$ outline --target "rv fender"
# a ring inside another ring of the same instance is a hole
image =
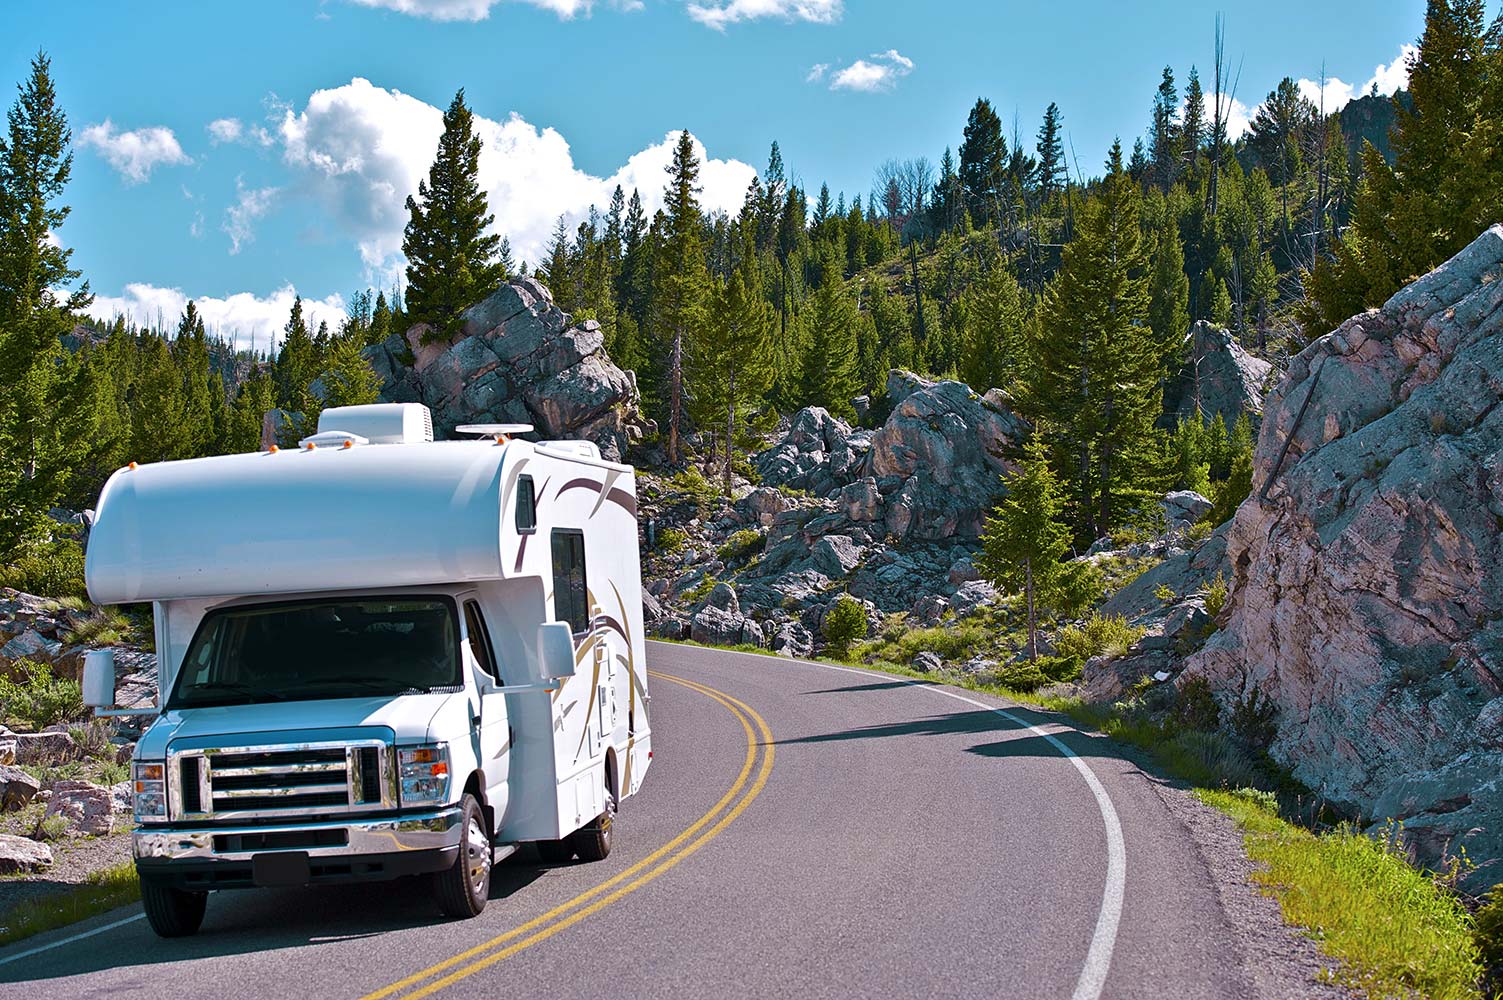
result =
[[[619,770],[617,766],[616,748],[608,746],[604,760],[605,776],[605,782],[615,796],[618,804],[622,797],[619,785]]]
[[[492,836],[497,833],[496,817],[493,809],[487,799],[485,792],[485,780],[482,772],[477,769],[471,772],[466,781],[463,791],[473,796],[480,805]]]

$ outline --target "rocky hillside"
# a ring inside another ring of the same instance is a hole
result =
[[[1366,818],[1399,818],[1429,860],[1464,846],[1474,859],[1503,857],[1503,670],[1503,409],[1503,229],[1494,227],[1448,263],[1399,292],[1381,308],[1353,318],[1303,351],[1267,400],[1257,449],[1254,491],[1224,534],[1231,595],[1219,632],[1186,665],[1180,681],[1203,676],[1226,698],[1258,690],[1273,700],[1280,720],[1272,752],[1317,794]],[[1498,881],[1498,869],[1477,874],[1478,885]]]
[[[591,319],[576,323],[555,304],[547,288],[530,278],[509,282],[463,314],[461,334],[452,342],[424,343],[432,329],[421,323],[364,351],[382,383],[382,401],[425,403],[432,411],[437,437],[450,437],[455,426],[467,423],[530,423],[545,438],[581,437],[596,442],[607,457],[619,460],[647,426],[641,414],[635,375],[616,366],[605,353],[600,325]]]

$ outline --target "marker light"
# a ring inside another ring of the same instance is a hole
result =
[[[138,468],[138,462],[132,461],[128,463],[127,468],[133,470]]]
[[[353,448],[354,444],[353,440],[347,440],[343,443],[342,448],[347,450]]]
[[[269,446],[268,453],[273,454],[278,453],[280,449],[278,445],[274,444]]]
[[[163,763],[145,763],[137,762],[132,764],[133,774],[134,812],[137,822],[164,821],[167,817],[167,805],[165,783],[165,768]]]
[[[403,805],[426,804],[441,804],[447,802],[449,785],[449,756],[447,743],[438,743],[399,749],[399,759],[401,798]]]

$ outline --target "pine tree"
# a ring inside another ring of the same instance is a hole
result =
[[[988,270],[971,286],[964,299],[963,337],[958,360],[958,374],[975,392],[984,393],[991,388],[1012,389],[1025,346],[1024,329],[1027,319],[1027,312],[1017,281],[1004,259],[993,260]]]
[[[1154,100],[1150,130],[1150,142],[1149,153],[1153,180],[1162,190],[1167,190],[1176,178],[1181,157],[1182,139],[1179,128],[1179,102],[1172,67],[1166,66]]]
[[[181,444],[173,458],[189,458],[207,454],[213,442],[214,432],[211,410],[210,362],[205,327],[191,299],[187,304],[171,347],[172,356],[182,381]]]
[[[225,450],[229,453],[253,452],[260,449],[264,414],[276,406],[276,398],[273,377],[258,366],[240,386],[230,410],[227,426]]]
[[[1483,0],[1428,0],[1424,34],[1410,63],[1409,88],[1412,109],[1398,102],[1391,167],[1369,142],[1362,151],[1362,180],[1356,196],[1350,228],[1331,246],[1332,258],[1319,257],[1304,277],[1309,296],[1298,316],[1311,337],[1330,330],[1350,316],[1381,303],[1408,280],[1428,272],[1458,252],[1503,214],[1503,159],[1497,152],[1503,137],[1503,50],[1496,43],[1500,30],[1486,31]]]
[[[1159,352],[1149,321],[1149,263],[1139,222],[1139,192],[1123,169],[1120,143],[1113,146],[1099,197],[1084,206],[1076,239],[1064,249],[1061,270],[1044,294],[1031,382],[1024,400],[1035,419],[1047,421],[1066,470],[1074,514],[1083,540],[1097,538],[1125,522],[1134,511],[1147,510],[1152,490],[1159,485],[1160,455],[1154,425],[1161,409]]]
[[[1015,472],[1005,478],[1006,495],[989,514],[981,539],[982,550],[979,569],[1000,591],[1024,594],[1027,611],[1028,644],[1027,651],[1030,662],[1038,660],[1038,610],[1055,613],[1072,610],[1082,602],[1090,583],[1087,564],[1061,562],[1070,549],[1070,531],[1061,520],[1065,505],[1060,484],[1049,466],[1047,449],[1041,435],[1035,435],[1026,448],[1024,460]]]
[[[375,403],[379,401],[381,381],[362,352],[360,342],[341,337],[335,341],[329,352],[322,377],[326,395],[322,403],[323,408]]]
[[[999,201],[1004,168],[1008,153],[1000,119],[987,99],[979,97],[968,116],[964,131],[964,140],[960,146],[958,175],[974,225],[981,227],[995,223],[999,215]]]
[[[1198,161],[1208,136],[1208,128],[1205,118],[1205,101],[1197,70],[1193,66],[1190,71],[1186,90],[1183,123],[1180,133],[1181,145],[1180,159],[1193,170]]]
[[[1167,375],[1176,372],[1190,326],[1189,309],[1189,280],[1184,271],[1185,259],[1177,224],[1172,212],[1167,212],[1156,236],[1152,264],[1153,268],[1150,292],[1150,322],[1156,341],[1161,364]]]
[[[698,199],[700,167],[690,133],[685,129],[680,135],[669,170],[670,182],[665,193],[664,241],[655,271],[653,293],[656,309],[656,324],[668,344],[667,374],[669,434],[666,457],[670,465],[677,464],[683,430],[685,350],[704,323],[709,282],[701,233],[702,222]]]
[[[371,320],[367,336],[367,346],[380,343],[391,334],[393,322],[393,316],[385,295],[384,291],[379,291],[377,295],[371,316]]]
[[[459,331],[459,313],[497,288],[505,276],[497,257],[501,237],[487,231],[494,221],[478,179],[481,140],[474,133],[472,111],[466,106],[462,88],[445,111],[438,151],[426,181],[420,181],[417,197],[409,196],[405,204],[410,217],[404,233],[403,252],[408,260],[406,306],[411,319],[432,325],[428,341],[450,339]]]
[[[73,474],[93,446],[88,437],[92,415],[76,405],[78,391],[89,388],[73,376],[76,366],[62,363],[59,336],[69,328],[71,311],[84,308],[92,299],[70,261],[71,255],[55,238],[70,212],[60,199],[72,173],[71,134],[52,79],[49,58],[41,52],[31,60],[30,73],[8,113],[6,134],[0,138],[0,388],[0,557],[11,554],[46,531],[46,511],[69,490]]]
[[[833,255],[827,254],[821,262],[820,281],[807,314],[809,342],[804,355],[801,380],[802,396],[806,405],[822,405],[837,416],[853,413],[850,402],[858,386],[858,351],[855,307],[844,285],[839,265]]]
[[[770,340],[773,327],[772,311],[762,287],[754,261],[747,261],[733,272],[728,282],[717,282],[711,302],[709,320],[698,340],[692,360],[698,423],[705,428],[724,428],[723,478],[726,494],[730,493],[734,451],[737,445],[738,417],[758,404],[772,383],[773,371]]]
[[[1036,150],[1038,155],[1037,184],[1040,200],[1046,201],[1063,186],[1063,178],[1065,174],[1064,152],[1061,136],[1061,115],[1057,104],[1051,102],[1046,111],[1038,134]]]
[[[285,327],[283,342],[275,364],[276,407],[286,411],[292,419],[282,445],[292,444],[316,425],[318,403],[309,388],[321,369],[321,361],[314,339],[309,333],[300,296],[296,296]]]

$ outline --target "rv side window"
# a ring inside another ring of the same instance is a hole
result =
[[[470,600],[465,603],[464,610],[468,643],[475,660],[485,673],[500,681],[500,676],[496,666],[489,637],[479,605],[476,601]]]
[[[524,475],[518,478],[516,493],[516,506],[515,527],[518,534],[527,534],[536,531],[536,512],[535,491],[532,477]]]
[[[573,632],[579,634],[588,631],[588,606],[584,540],[583,533],[577,530],[555,529],[552,534],[552,549],[555,620],[569,623]]]

